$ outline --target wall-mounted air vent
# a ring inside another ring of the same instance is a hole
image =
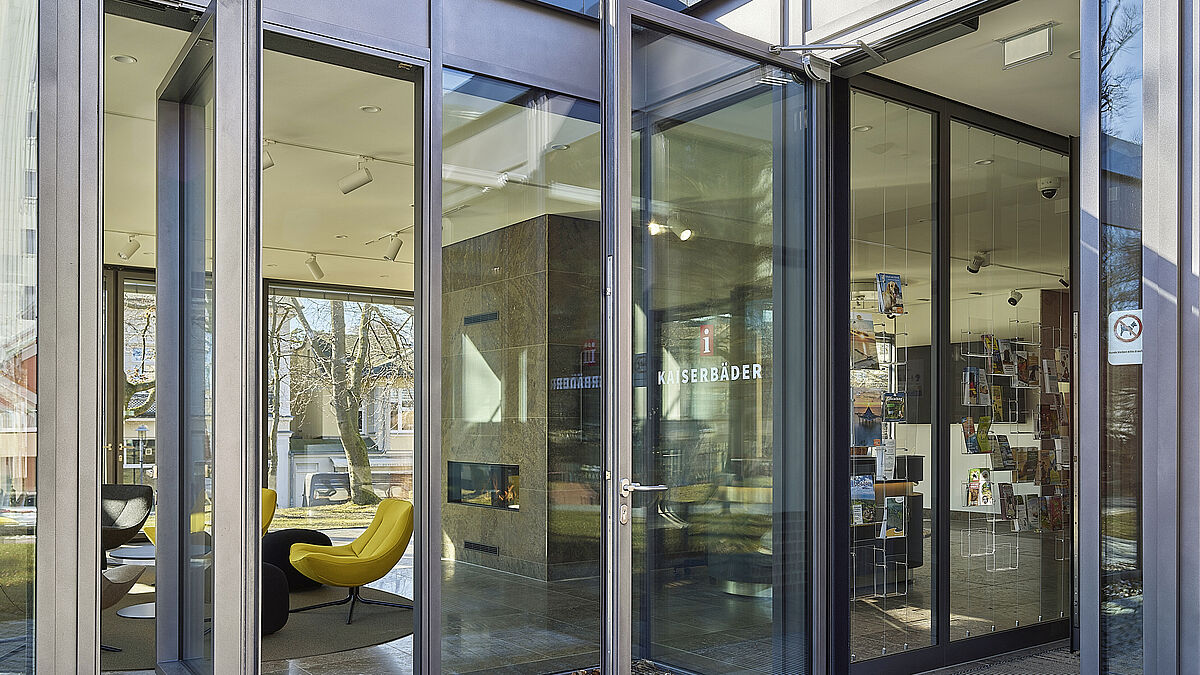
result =
[[[492,555],[499,555],[499,550],[497,546],[488,545],[471,541],[464,541],[464,547],[468,550],[475,551]]]

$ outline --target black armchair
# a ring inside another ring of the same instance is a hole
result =
[[[101,510],[100,517],[102,550],[101,561],[103,569],[107,551],[118,547],[130,541],[142,527],[150,514],[154,500],[153,490],[150,486],[134,484],[102,484],[101,489]]]

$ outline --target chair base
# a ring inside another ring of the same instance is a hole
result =
[[[409,604],[395,603],[369,599],[361,595],[361,587],[350,587],[347,597],[339,600],[321,603],[315,605],[289,610],[289,613],[296,613],[321,608],[341,605],[349,603],[350,605],[346,623],[348,625],[352,623],[353,614],[356,603],[409,609],[413,609],[413,606]]]

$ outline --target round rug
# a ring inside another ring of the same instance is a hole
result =
[[[277,633],[262,637],[261,658],[264,662],[321,655],[376,645],[405,637],[413,633],[413,611],[406,609],[356,603],[353,624],[345,624],[349,608],[348,604],[290,614],[286,625]],[[119,604],[101,613],[101,643],[120,648],[121,652],[101,652],[101,670],[153,670],[155,666],[155,620],[118,617],[114,612],[121,607],[154,601],[154,592],[127,595]],[[344,598],[348,592],[346,588],[322,587],[317,589],[290,594],[290,608],[297,608]],[[379,590],[364,588],[363,597],[385,601],[412,604],[412,600]]]

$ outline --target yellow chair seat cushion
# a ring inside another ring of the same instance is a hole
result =
[[[314,580],[327,585],[343,587],[355,587],[364,585],[382,578],[397,564],[407,548],[413,531],[413,508],[410,502],[397,499],[386,499],[381,502],[371,523],[365,532],[349,544],[330,546],[302,543],[293,544],[289,553],[289,560],[296,570]]]

